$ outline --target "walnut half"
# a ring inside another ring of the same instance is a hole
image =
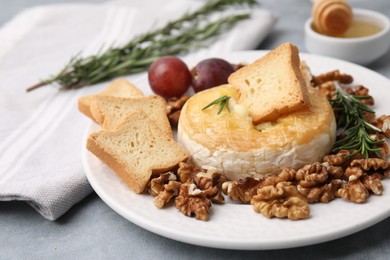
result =
[[[183,214],[190,217],[194,217],[199,220],[208,220],[209,218],[211,206],[212,205],[210,199],[208,199],[205,193],[196,187],[197,186],[193,183],[190,184],[186,183],[181,185],[179,194],[175,200],[176,208],[180,210]]]
[[[186,102],[190,97],[191,96],[185,95],[184,95],[179,98],[172,98],[167,101],[166,109],[166,113],[170,123],[172,127],[177,127],[180,116],[181,110],[184,105]]]
[[[177,178],[175,174],[171,172],[168,172],[160,174],[160,176],[151,180],[149,185],[147,189],[150,194],[155,197],[153,202],[155,206],[159,208],[163,208],[171,199],[178,195],[181,183],[176,181]]]
[[[227,181],[222,184],[222,189],[223,193],[227,195],[234,201],[240,201],[244,203],[250,203],[251,200],[253,196],[257,194],[257,189],[262,181],[261,180],[257,180],[251,177],[247,177],[236,181]]]
[[[309,206],[307,202],[299,193],[296,187],[290,182],[280,182],[275,185],[269,185],[262,187],[257,190],[257,195],[253,196],[251,203],[255,211],[269,218],[275,217],[280,218],[286,218],[294,220],[304,219],[309,217],[310,211]]]
[[[362,203],[366,201],[369,195],[368,191],[359,179],[351,179],[344,187],[338,190],[338,196],[339,196],[347,200],[357,203]]]

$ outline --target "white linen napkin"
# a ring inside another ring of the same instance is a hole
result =
[[[83,56],[95,53],[103,46],[121,45],[136,35],[156,27],[205,2],[193,0],[169,0],[165,1],[155,0],[115,1],[100,4],[64,4],[35,7],[24,11],[0,29],[0,200],[4,201],[17,200],[26,201],[48,220],[55,220],[93,191],[83,171],[81,153],[83,136],[86,128],[90,121],[77,111],[77,100],[80,96],[98,92],[108,86],[109,82],[99,84],[77,90],[60,91],[54,86],[47,86],[29,93],[25,91],[27,87],[48,76],[57,72],[73,56],[81,52]],[[271,30],[277,18],[270,11],[255,8],[251,20],[242,22],[230,30],[206,49],[197,53],[255,49]],[[138,75],[126,77],[131,81]]]

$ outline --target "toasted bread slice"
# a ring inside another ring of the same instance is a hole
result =
[[[143,192],[153,173],[159,173],[171,170],[181,162],[187,159],[188,155],[186,151],[179,147],[172,137],[161,130],[154,121],[149,118],[144,112],[138,112],[130,115],[127,121],[119,128],[115,131],[108,131],[102,130],[90,135],[87,142],[87,149],[90,151],[113,170],[127,185],[132,190],[137,193]]]
[[[103,96],[93,98],[90,105],[91,114],[97,123],[101,124],[102,128],[106,130],[114,130],[124,122],[130,114],[141,111],[147,114],[159,127],[164,133],[172,135],[172,131],[166,113],[166,102],[161,96],[150,96],[127,98]]]
[[[229,76],[228,81],[231,86],[239,91],[240,95],[238,102],[247,107],[252,119],[253,123],[256,124],[267,121],[272,121],[282,116],[307,108],[310,102],[307,87],[300,68],[300,61],[298,48],[290,43],[285,43],[275,49],[253,63],[243,67]]]
[[[78,101],[78,105],[79,111],[86,115],[88,117],[95,121],[97,121],[93,117],[90,111],[90,105],[91,101],[97,96],[107,96],[126,97],[143,96],[143,92],[129,82],[123,78],[119,78],[114,80],[111,85],[101,92],[96,94],[80,97]]]

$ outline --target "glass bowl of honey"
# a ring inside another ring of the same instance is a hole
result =
[[[319,31],[313,22],[313,18],[308,19],[305,24],[305,42],[307,50],[312,53],[333,57],[345,60],[364,65],[371,63],[385,54],[386,54],[390,46],[390,22],[388,17],[378,12],[362,9],[352,9],[353,14],[351,23],[348,29],[341,34],[336,35],[326,34]]]

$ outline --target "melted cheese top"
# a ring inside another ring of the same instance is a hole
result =
[[[228,85],[223,85],[218,87],[213,88],[197,93],[188,100],[182,110],[179,123],[180,131],[184,131],[188,137],[200,145],[206,147],[211,151],[216,150],[232,150],[238,152],[244,152],[255,149],[264,148],[272,150],[278,150],[289,147],[294,143],[294,145],[303,145],[309,143],[317,136],[321,134],[334,135],[334,116],[333,111],[327,99],[319,93],[316,89],[309,87],[310,100],[311,105],[308,109],[290,114],[280,118],[273,122],[268,122],[257,125],[253,125],[246,108],[236,103],[239,93]],[[210,103],[224,95],[231,97],[229,103],[230,113],[225,106],[219,115],[218,113],[221,104],[214,105],[204,110],[201,110]],[[261,99],[258,104],[261,105]]]

